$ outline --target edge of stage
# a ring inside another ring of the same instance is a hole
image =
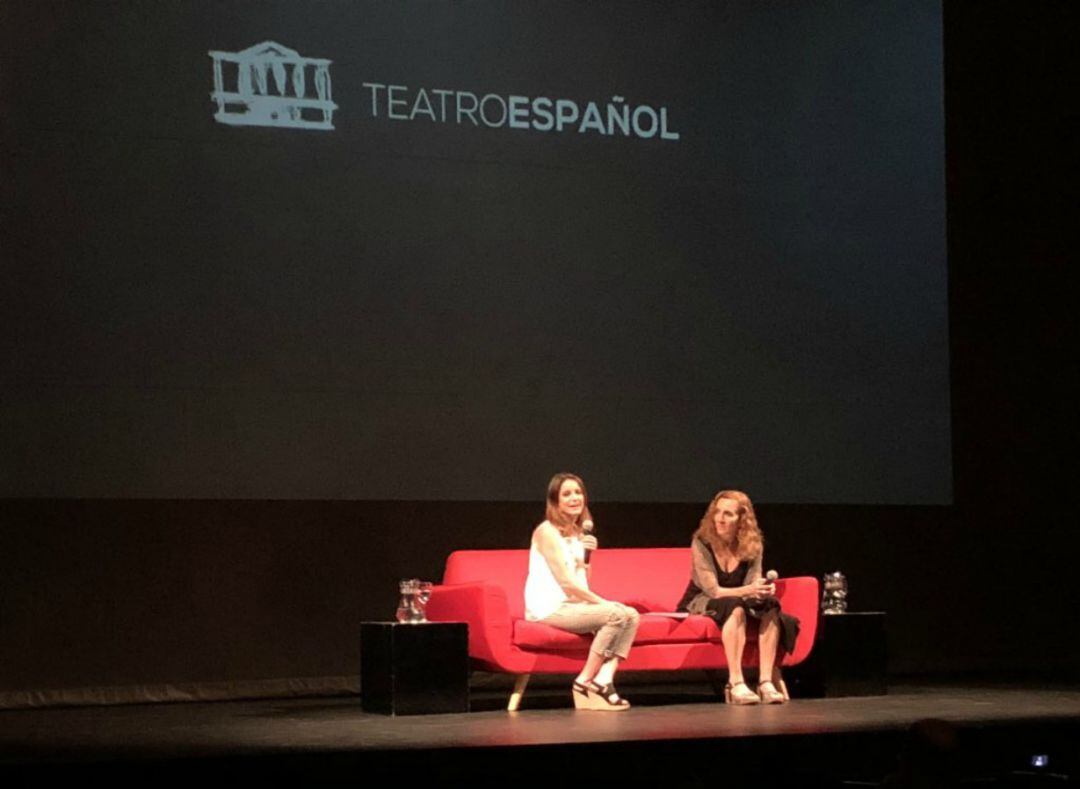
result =
[[[786,780],[813,780],[825,784],[876,783],[895,768],[913,722],[931,717],[949,722],[957,733],[956,769],[966,782],[992,781],[1006,775],[1022,775],[1036,753],[1050,757],[1043,774],[1075,775],[1075,743],[1080,741],[1080,686],[1052,689],[1001,684],[922,684],[895,685],[886,696],[794,700],[786,706],[735,707],[722,704],[703,686],[627,688],[636,707],[623,713],[575,712],[564,688],[540,688],[529,694],[524,710],[512,714],[498,708],[506,700],[502,691],[474,691],[472,713],[392,717],[361,712],[357,696],[13,710],[0,712],[0,778],[26,783],[55,778],[99,778],[120,782],[187,782],[212,777],[229,779],[272,778],[324,783],[353,782],[359,779],[465,781],[473,785],[504,784],[524,777],[559,782],[600,778],[634,784],[659,781],[676,786],[704,786],[734,775],[773,784]]]

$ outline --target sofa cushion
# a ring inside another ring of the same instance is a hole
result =
[[[680,548],[660,548],[600,549],[593,556],[589,586],[604,598],[622,602],[642,612],[655,611],[671,611],[680,599],[690,577],[691,562],[690,547]],[[450,585],[481,582],[492,584],[505,590],[509,612],[512,619],[524,618],[524,587],[528,572],[529,550],[515,549],[455,551],[448,559],[442,583]]]
[[[595,592],[606,599],[622,602],[644,612],[672,612],[687,588],[691,572],[690,546],[683,548],[602,548],[593,555],[590,586]]]
[[[710,617],[702,616],[688,616],[684,618],[675,618],[657,614],[644,614],[634,643],[639,645],[657,643],[721,642],[721,634],[719,629]]]
[[[655,614],[645,614],[641,617],[634,645],[665,643],[687,643],[720,640],[720,633],[713,620],[703,616],[693,616],[678,618]],[[591,633],[582,635],[567,632],[543,623],[519,619],[514,622],[513,643],[518,647],[531,650],[584,652],[588,650],[593,637]]]

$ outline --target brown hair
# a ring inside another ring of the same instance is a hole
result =
[[[561,472],[553,476],[548,485],[545,511],[546,519],[551,523],[565,536],[572,534],[581,534],[584,530],[581,524],[585,521],[592,519],[588,506],[588,497],[585,486],[581,478],[574,474],[565,472]],[[558,506],[560,489],[566,480],[575,481],[580,487],[582,492],[584,505],[581,514],[574,520],[568,520],[560,511]]]
[[[725,490],[716,494],[711,501],[693,537],[705,540],[716,554],[719,551],[730,552],[741,561],[751,561],[762,555],[764,540],[763,535],[759,527],[751,500],[745,492],[734,490]],[[736,502],[738,506],[739,520],[733,544],[725,544],[716,532],[714,524],[714,516],[721,498]]]

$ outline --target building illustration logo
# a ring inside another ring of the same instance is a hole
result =
[[[668,144],[682,139],[666,105],[629,99],[626,90],[605,99],[491,92],[365,81],[360,86],[369,94],[356,112],[378,122],[434,123],[464,127],[575,135],[587,134],[613,138],[654,139]],[[331,98],[330,59],[303,57],[296,51],[268,40],[238,52],[208,51],[213,61],[213,90],[210,95],[217,107],[214,120],[225,125],[303,129],[334,130],[333,115],[338,106]]]
[[[298,52],[271,41],[266,41],[239,52],[208,51],[213,63],[214,90],[210,96],[217,105],[215,120],[221,123],[239,126],[263,126],[288,128],[333,130],[333,113],[337,106],[332,100],[329,67],[332,61],[326,59],[302,57]]]

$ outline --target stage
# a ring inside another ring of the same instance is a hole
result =
[[[572,776],[680,786],[709,786],[731,770],[750,780],[810,780],[833,785],[875,783],[894,770],[912,722],[933,717],[955,725],[958,746],[955,752],[956,775],[977,786],[1025,769],[1036,775],[1011,780],[1055,781],[1050,774],[1075,775],[1074,748],[1080,734],[1080,687],[1045,689],[1002,685],[899,685],[887,696],[826,699],[796,699],[786,706],[738,707],[722,705],[703,687],[632,687],[635,708],[625,713],[574,712],[561,689],[541,688],[530,694],[526,708],[514,714],[497,709],[502,693],[476,691],[470,714],[392,717],[363,713],[357,697],[340,697],[18,710],[0,712],[0,777],[21,783],[94,777],[117,782],[187,782],[207,779],[274,779],[333,783],[363,780],[421,780],[431,783],[503,784],[524,775],[563,783]],[[1050,764],[1041,770],[1030,768],[1033,755],[1048,755]]]

